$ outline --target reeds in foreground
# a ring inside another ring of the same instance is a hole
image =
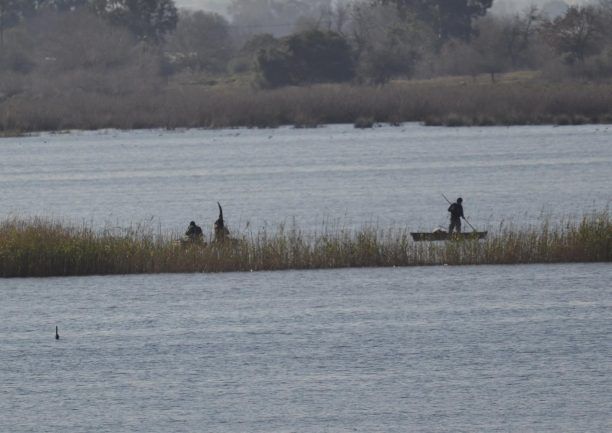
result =
[[[274,234],[264,231],[242,235],[225,244],[187,245],[176,242],[172,234],[154,234],[152,230],[140,227],[123,230],[120,234],[106,230],[96,231],[86,226],[76,227],[42,219],[11,219],[0,223],[0,277],[34,277],[119,274],[213,272],[404,266],[551,263],[584,262],[608,262],[612,260],[612,220],[608,210],[584,216],[580,221],[555,224],[544,222],[538,227],[525,229],[501,228],[482,241],[413,242],[407,229],[380,229],[369,226],[353,231],[341,229],[335,230],[324,229],[320,234],[308,235],[296,228],[287,230],[282,225]]]

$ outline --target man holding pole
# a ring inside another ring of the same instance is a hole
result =
[[[461,233],[461,218],[465,219],[463,211],[462,202],[462,198],[458,198],[456,202],[451,204],[448,210],[451,215],[450,219],[449,234],[452,234],[454,229],[455,229],[457,233]]]

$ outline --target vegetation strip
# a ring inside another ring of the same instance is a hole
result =
[[[199,127],[273,127],[281,125],[308,127],[333,123],[352,123],[363,129],[381,121],[395,124],[410,121],[449,126],[484,125],[612,123],[612,0],[581,2],[546,1],[540,9],[535,6],[505,14],[490,0],[338,0],[234,0],[218,3],[230,5],[225,16],[199,10],[178,10],[175,0],[0,0],[0,138],[38,131]]]
[[[483,241],[413,242],[405,229],[380,229],[368,226],[358,230],[324,229],[319,234],[308,235],[296,228],[287,229],[282,225],[274,234],[264,231],[242,235],[233,241],[222,244],[186,245],[176,242],[173,235],[156,234],[145,228],[129,229],[120,234],[104,231],[97,232],[89,227],[74,227],[42,219],[11,219],[0,222],[0,277],[35,277],[120,274],[255,271],[299,269],[321,269],[359,267],[372,267],[549,263],[592,262],[608,262],[612,260],[612,221],[609,211],[605,210],[585,216],[578,222],[563,222],[553,225],[546,221],[537,227],[522,229],[502,226]]]
[[[322,84],[309,88],[293,87],[262,91],[231,89],[212,89],[194,88],[187,94],[170,90],[166,94],[148,95],[138,98],[87,96],[74,100],[67,94],[58,96],[52,100],[40,100],[35,104],[25,101],[13,102],[13,112],[0,120],[0,128],[13,132],[22,131],[115,128],[121,129],[198,127],[215,128],[244,126],[249,127],[275,127],[288,124],[300,127],[312,127],[324,124],[353,123],[360,127],[371,127],[376,121],[397,124],[406,121],[421,121],[428,125],[465,126],[482,125],[559,124],[612,123],[612,85],[571,83],[555,86],[544,86],[539,83],[474,83],[466,85],[462,81],[440,80],[435,83],[421,82],[417,83],[399,82],[383,87],[358,87],[342,84]]]

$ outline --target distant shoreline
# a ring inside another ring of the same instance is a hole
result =
[[[492,233],[484,240],[473,240],[430,242],[414,242],[407,230],[367,227],[357,230],[325,230],[314,236],[307,235],[297,228],[286,229],[281,227],[275,232],[235,233],[232,241],[219,244],[209,240],[204,244],[180,243],[177,235],[154,234],[154,230],[145,228],[127,229],[120,234],[94,230],[86,226],[74,227],[43,219],[13,219],[0,221],[0,278],[135,274],[245,272],[283,270],[456,265],[529,264],[590,262],[612,262],[612,220],[609,210],[583,216],[582,220],[574,223],[542,221],[541,226],[527,229],[504,228]]]
[[[213,86],[181,84],[169,85],[155,93],[146,92],[112,96],[81,92],[57,94],[51,97],[13,97],[0,102],[0,136],[13,136],[33,132],[48,132],[70,130],[208,128],[212,129],[237,127],[272,128],[281,126],[312,127],[328,124],[353,124],[357,127],[367,128],[379,123],[398,125],[405,122],[418,122],[425,125],[462,126],[478,126],[612,124],[612,83],[588,83],[572,81],[555,83],[510,74],[492,82],[485,77],[461,77],[416,81],[398,81],[382,86],[364,86],[344,84],[323,84],[306,87],[292,87],[270,90],[262,90],[226,85]]]

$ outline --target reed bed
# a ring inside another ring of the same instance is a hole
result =
[[[320,233],[308,235],[296,228],[286,229],[283,225],[271,234],[266,231],[245,234],[223,244],[185,245],[176,241],[177,236],[154,231],[149,228],[138,226],[122,230],[95,230],[87,226],[71,226],[43,219],[11,219],[0,222],[0,277],[36,277],[94,275],[253,271],[300,269],[321,269],[359,267],[379,267],[588,262],[609,262],[612,258],[612,220],[607,210],[584,216],[580,221],[551,224],[545,221],[538,227],[523,229],[502,226],[483,241],[413,242],[407,229],[381,229],[369,226],[354,230],[324,228]]]
[[[460,126],[485,125],[612,123],[612,84],[571,82],[554,84],[537,81],[489,83],[467,81],[396,82],[380,87],[343,84],[325,84],[306,87],[291,87],[269,90],[233,87],[213,87],[177,85],[136,92],[125,95],[111,95],[67,89],[61,92],[39,95],[25,95],[0,102],[0,130],[9,133],[77,129],[92,130],[106,128],[130,129],[195,127],[212,128],[235,127],[275,127],[283,125],[310,127],[325,124],[350,123],[358,125],[380,122],[395,124],[411,121],[432,125]]]

